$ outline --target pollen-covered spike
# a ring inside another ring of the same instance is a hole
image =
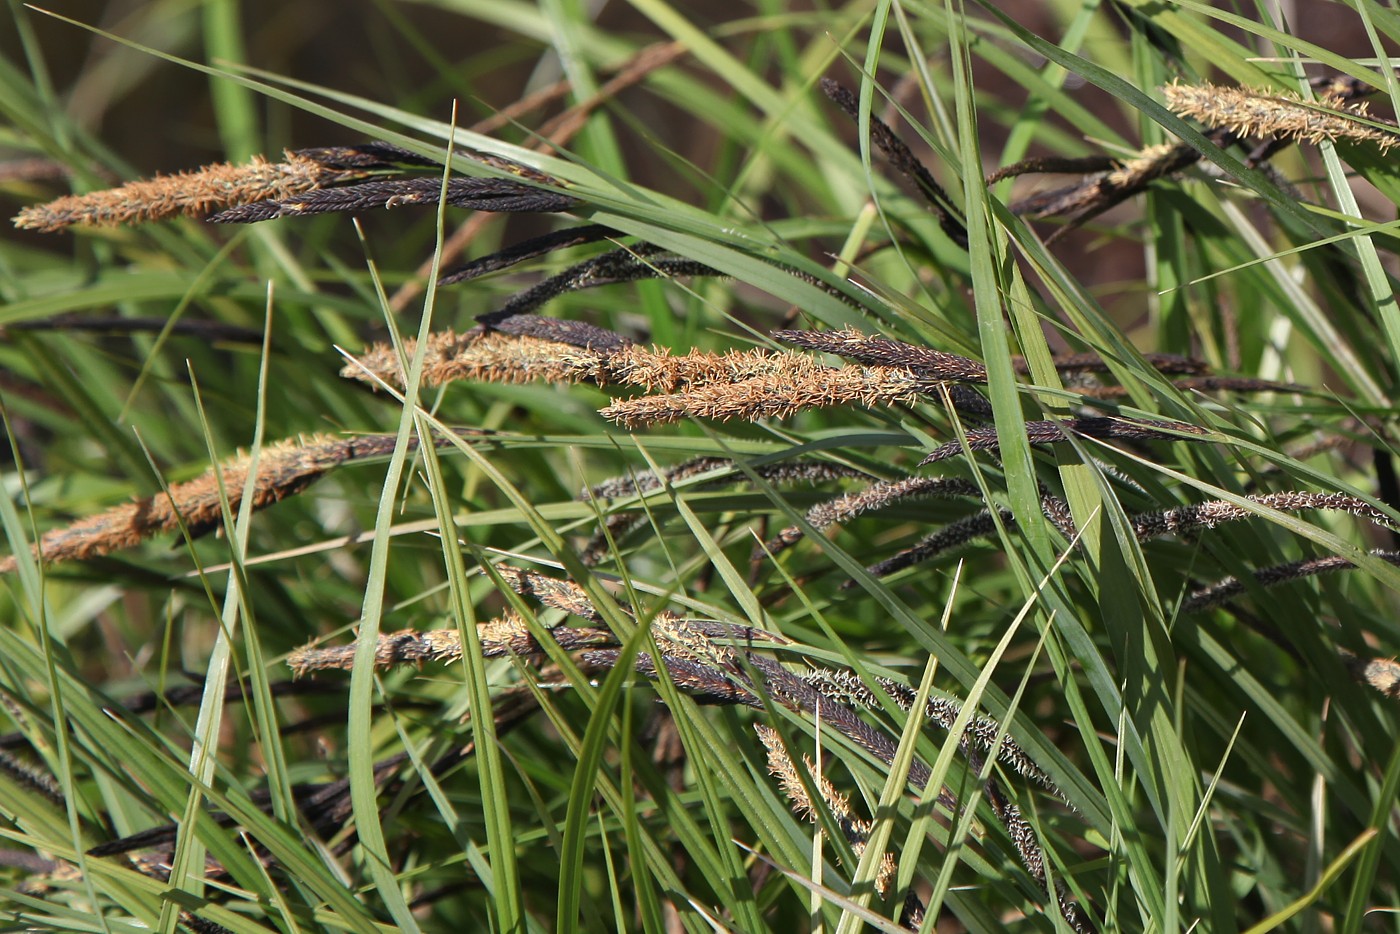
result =
[[[1400,699],[1400,663],[1396,659],[1368,658],[1342,653],[1342,658],[1352,676],[1359,682],[1367,685],[1389,699]]]
[[[1194,119],[1209,127],[1225,128],[1241,136],[1264,138],[1279,136],[1308,142],[1339,141],[1376,144],[1383,152],[1400,143],[1400,129],[1394,122],[1368,113],[1365,103],[1353,103],[1347,94],[1335,95],[1324,92],[1315,102],[1305,101],[1290,92],[1269,92],[1239,87],[1224,87],[1210,84],[1188,85],[1177,82],[1163,87],[1162,92],[1168,108],[1176,114]]]
[[[88,559],[135,546],[154,535],[179,530],[181,520],[194,538],[215,529],[222,520],[220,485],[213,469],[194,480],[172,485],[167,492],[134,501],[82,519],[62,529],[47,532],[34,549],[35,556],[47,563]],[[393,449],[393,435],[337,439],[316,436],[306,441],[289,441],[265,446],[259,453],[252,505],[256,511],[305,489],[329,470],[348,461],[387,453]],[[219,467],[227,500],[235,514],[240,507],[250,461],[246,456],[238,456]],[[17,560],[12,556],[0,560],[0,574],[13,571]]]
[[[755,729],[767,752],[769,773],[777,779],[781,790],[788,798],[795,813],[809,821],[817,821],[817,811],[800,777],[777,732],[764,725],[756,725]],[[817,790],[857,857],[862,855],[867,846],[874,823],[854,816],[848,796],[838,791],[832,782],[821,774],[816,780]],[[894,879],[897,868],[893,855],[885,852],[882,857],[874,882],[876,891],[882,897],[887,897],[889,888]],[[816,765],[809,757],[803,756],[808,774],[817,775]]]
[[[681,354],[629,344],[615,349],[585,348],[550,340],[477,329],[463,334],[447,331],[431,334],[423,377],[427,386],[463,379],[516,383],[538,379],[553,382],[635,386],[648,391],[700,391],[708,388],[723,395],[725,388],[767,377],[777,383],[819,394],[828,382],[836,392],[854,393],[861,384],[872,398],[932,391],[938,384],[897,368],[829,368],[804,354],[761,350],[718,352],[697,351]],[[342,370],[343,376],[372,382],[376,379],[402,386],[398,355],[392,345],[380,344],[371,348]],[[404,353],[412,357],[417,344],[412,340],[404,342]],[[526,330],[540,329],[540,319],[526,318]]]
[[[448,330],[431,334],[425,353],[423,380],[425,385],[435,386],[458,380],[516,383],[538,380],[567,383],[584,381],[597,372],[607,358],[607,354],[582,349],[552,341],[479,330],[460,333]],[[378,344],[370,348],[342,369],[341,376],[372,383],[378,380],[402,388],[404,379],[397,350],[390,344]],[[404,354],[411,358],[416,350],[416,340],[404,341]]]
[[[773,373],[730,382],[710,382],[680,393],[636,397],[617,401],[599,412],[622,427],[631,428],[689,418],[737,419],[749,421],[770,417],[785,418],[807,409],[852,405],[868,407],[911,405],[936,392],[939,382],[916,375],[914,371],[900,367],[858,367],[807,369],[795,365],[786,373]]]
[[[504,565],[495,565],[496,570],[511,588],[523,596],[532,596],[544,604],[595,622],[601,622],[602,618],[584,589],[572,581],[556,579],[536,572]],[[623,606],[624,611],[631,613],[630,608]]]
[[[273,163],[262,157],[254,157],[249,163],[240,165],[221,163],[186,172],[134,181],[117,188],[61,198],[46,204],[25,208],[14,219],[15,227],[51,232],[74,226],[111,226],[140,223],[180,216],[202,217],[213,210],[272,199],[285,199],[319,190],[323,186],[364,176],[361,170],[332,168],[297,153],[287,152],[283,162]]]

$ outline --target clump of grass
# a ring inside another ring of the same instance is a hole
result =
[[[467,152],[480,176],[451,172],[396,143],[290,151],[62,199],[20,214],[21,228],[55,230],[182,216],[229,224],[429,206],[478,212],[420,272],[433,316],[460,299],[471,329],[425,328],[350,357],[337,382],[323,355],[296,352],[262,402],[283,433],[398,418],[418,434],[309,437],[42,534],[32,553],[47,563],[111,557],[100,567],[120,584],[171,593],[166,613],[187,614],[186,595],[147,570],[125,569],[120,551],[183,528],[192,537],[304,492],[342,464],[411,456],[432,497],[382,490],[375,554],[387,555],[391,537],[431,529],[432,548],[395,547],[392,561],[361,563],[350,497],[307,495],[296,521],[259,517],[278,551],[250,560],[233,525],[223,623],[246,613],[238,689],[194,683],[116,702],[79,676],[45,601],[9,577],[35,639],[0,632],[12,733],[0,738],[7,834],[31,851],[0,860],[35,877],[16,887],[29,904],[57,913],[79,902],[151,926],[411,926],[452,896],[434,917],[505,927],[557,910],[557,928],[625,926],[634,915],[650,930],[714,924],[791,930],[799,922],[850,926],[849,904],[884,902],[889,925],[986,928],[1013,915],[1076,931],[1253,923],[1269,907],[1318,897],[1294,881],[1326,855],[1333,881],[1355,853],[1304,840],[1318,798],[1312,789],[1320,762],[1338,789],[1330,817],[1364,840],[1383,810],[1375,767],[1354,738],[1389,735],[1380,712],[1355,704],[1347,677],[1368,687],[1367,700],[1393,701],[1398,677],[1377,646],[1394,640],[1388,612],[1397,553],[1365,539],[1397,532],[1386,310],[1330,333],[1283,258],[1211,229],[1192,244],[1179,227],[1240,221],[1181,178],[1205,155],[1194,144],[1148,139],[1115,154],[1018,156],[983,180],[961,39],[948,45],[960,139],[919,128],[937,164],[897,132],[898,102],[872,115],[859,94],[830,79],[819,86],[915,198],[869,178],[832,128],[799,110],[745,140],[761,149],[733,188],[699,209],[627,179],[606,115],[612,96],[667,68],[661,87],[685,101],[695,90],[680,62],[708,45],[661,40],[600,68],[606,82],[540,128],[531,151],[473,137]],[[1210,305],[1260,313],[1277,301],[1312,355],[1276,345],[1281,329],[1199,319],[1157,295],[1158,343],[1140,352],[1047,246],[1138,198],[1142,228],[1095,230],[1099,237],[1151,234],[1157,276],[1182,283],[1224,257],[1244,285],[1218,283]],[[1174,83],[1162,92],[1209,140],[1262,169],[1291,142],[1390,142],[1360,102],[1373,88],[1355,80],[1314,81],[1321,109],[1242,88]],[[116,384],[61,318],[4,330],[21,372],[41,374],[71,413],[102,413],[113,387],[90,394],[47,363],[49,340]],[[171,710],[203,697],[192,757],[207,752],[210,704],[248,713],[234,726],[254,749],[193,796]],[[826,871],[813,918],[804,914],[808,891],[786,876],[752,874],[735,838],[790,873],[806,872],[813,857],[767,776],[798,813],[838,831],[847,864]],[[1361,276],[1313,230],[1288,255],[1334,263],[1316,283],[1359,304],[1381,294],[1379,263]],[[294,336],[362,340],[295,268]],[[438,261],[507,214],[560,214],[562,227],[482,247],[473,259]],[[259,335],[116,314],[120,339]],[[415,389],[467,382],[412,414],[380,410],[363,385]],[[995,204],[985,186],[1035,173],[1080,176],[1067,187]],[[1392,896],[1380,859],[1358,865],[1349,907]],[[574,398],[529,384],[593,385],[612,397],[582,428]],[[601,301],[579,316],[591,290],[642,283],[637,313]],[[802,769],[786,737],[815,735],[840,754]],[[783,191],[813,215],[736,220]],[[326,631],[353,624],[364,592],[395,590],[392,610],[362,605],[362,639]],[[389,613],[448,614],[450,624],[379,631]],[[347,294],[382,295],[380,275],[335,268]],[[1297,238],[1303,219],[1261,181],[1263,202]],[[518,119],[574,90],[566,82],[508,109]],[[1346,467],[1339,454],[1365,445],[1377,468],[1373,478]],[[1107,68],[1083,69],[1127,101],[1139,94]],[[935,559],[981,542],[960,579]],[[216,418],[234,416],[243,386],[221,383]],[[1084,137],[1103,138],[1070,95],[1061,101]],[[576,159],[536,158],[586,129]],[[858,221],[832,178],[870,196]],[[588,84],[588,43],[570,51],[571,75]],[[1303,537],[1337,553],[1284,561]],[[1258,658],[1277,654],[1291,680],[1281,688]],[[1025,664],[1021,689],[1003,693],[1010,658]],[[1354,567],[1357,599],[1324,575]],[[180,280],[174,294],[204,301],[203,279]],[[459,773],[477,773],[480,799],[459,793]],[[1061,225],[1044,242],[1017,218]],[[1355,386],[1359,400],[1337,399],[1330,373]],[[1246,852],[1241,840],[1277,840],[1279,853]],[[1037,106],[1006,118],[1035,134]],[[902,63],[930,102],[943,92]],[[260,255],[268,269],[294,262],[283,249]],[[2,516],[16,548],[25,547],[18,517]],[[928,662],[917,690],[900,669]],[[90,429],[120,455],[120,432]],[[1331,484],[1312,457],[1350,475]],[[22,411],[16,443],[36,433]]]

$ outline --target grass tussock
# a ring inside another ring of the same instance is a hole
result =
[[[1294,74],[1149,5],[1127,4],[1114,26],[1141,34],[1130,55],[1046,44],[997,10],[897,17],[903,52],[862,45],[876,32],[857,10],[733,23],[702,37],[663,3],[668,33],[632,45],[547,4],[513,51],[565,57],[567,77],[452,132],[390,103],[357,102],[383,126],[279,89],[275,98],[395,141],[299,149],[53,198],[13,218],[22,233],[129,226],[131,237],[0,244],[0,262],[19,273],[0,326],[0,397],[20,473],[7,480],[0,686],[0,884],[23,927],[218,930],[476,927],[506,930],[851,930],[873,918],[885,929],[1264,930],[1310,912],[1313,927],[1351,930],[1395,898],[1393,743],[1400,544],[1394,237],[1335,182],[1351,170],[1400,205],[1382,157],[1398,137],[1368,101],[1394,82]],[[44,130],[51,85],[0,67],[22,153],[0,159],[0,185],[29,201],[118,173],[75,125]],[[212,437],[263,437],[287,436],[146,497],[70,518],[150,482],[148,462],[202,464]],[[867,69],[858,88],[807,70],[838,33]],[[220,127],[254,127],[251,86],[217,85]],[[715,145],[681,153],[651,109],[679,108]],[[235,238],[223,226],[140,227],[179,216],[225,225],[281,222],[298,237]],[[396,233],[356,226],[366,262],[346,261],[348,216],[391,212]],[[156,553],[151,538],[218,533],[208,548]],[[985,123],[1004,123],[1003,167],[986,174]],[[1204,78],[1204,62],[1257,79],[1224,86]],[[1116,111],[1063,82],[1070,74],[1097,84]],[[1033,79],[1002,48],[1054,65]],[[327,422],[374,433],[301,435]],[[416,268],[390,297],[385,271]],[[19,574],[25,549],[51,572]],[[248,131],[240,151],[276,151]],[[331,345],[369,348],[332,363]],[[607,394],[595,414],[579,385]]]

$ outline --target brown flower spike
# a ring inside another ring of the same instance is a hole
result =
[[[462,379],[512,383],[541,380],[549,382],[631,386],[662,394],[619,400],[600,411],[607,418],[628,428],[692,417],[751,420],[766,417],[784,418],[807,408],[857,404],[867,406],[911,404],[935,393],[943,380],[906,366],[826,366],[807,354],[759,349],[720,353],[694,351],[682,354],[630,344],[605,349],[594,344],[585,347],[529,336],[477,330],[461,334],[449,331],[432,335],[425,359],[424,383],[431,386]],[[341,373],[360,380],[377,378],[394,385],[403,385],[398,356],[391,344],[371,348]],[[417,345],[406,341],[404,353],[412,356]]]
[[[1274,93],[1245,88],[1173,83],[1162,88],[1166,104],[1176,114],[1192,118],[1212,128],[1223,127],[1241,136],[1256,138],[1283,137],[1315,143],[1340,140],[1375,143],[1383,153],[1400,142],[1400,133],[1375,126],[1391,122],[1369,115],[1366,103],[1350,103],[1344,94],[1324,89],[1315,102],[1302,100],[1298,95],[1284,92]]]
[[[63,197],[49,203],[25,208],[13,219],[16,227],[52,233],[73,226],[114,226],[159,220],[180,216],[202,217],[217,209],[271,199],[281,199],[316,189],[324,185],[364,176],[363,171],[329,167],[303,154],[287,151],[282,162],[273,163],[258,155],[245,165],[221,163],[171,175],[159,175],[111,189]]]
[[[89,559],[136,546],[149,537],[178,530],[182,521],[193,538],[213,530],[222,522],[219,475],[231,510],[239,510],[250,462],[243,454],[192,480],[170,486],[169,491],[121,505],[44,534],[32,553],[46,563]],[[334,467],[356,459],[390,454],[396,439],[391,435],[373,435],[354,438],[329,438],[317,435],[303,442],[294,440],[268,445],[259,454],[252,507],[257,511],[305,489]],[[18,566],[15,556],[0,559],[0,574],[11,572]]]

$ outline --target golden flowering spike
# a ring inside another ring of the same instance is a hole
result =
[[[601,410],[601,415],[624,427],[631,428],[689,418],[737,419],[751,421],[766,417],[785,418],[807,409],[848,405],[877,406],[910,405],[935,391],[939,382],[919,376],[905,367],[825,367],[808,360],[809,367],[792,366],[788,371],[731,382],[712,382],[678,394],[644,396],[618,401]]]
[[[1400,130],[1382,128],[1374,124],[1395,124],[1368,114],[1365,103],[1350,103],[1352,95],[1325,87],[1316,102],[1305,101],[1290,92],[1274,93],[1239,87],[1224,87],[1210,84],[1188,85],[1177,82],[1162,88],[1166,104],[1176,114],[1194,119],[1209,127],[1227,129],[1241,136],[1257,138],[1281,137],[1312,142],[1339,141],[1374,143],[1384,152],[1400,142]]]
[[[218,163],[191,171],[131,182],[118,188],[62,197],[49,203],[24,209],[13,219],[16,227],[52,233],[73,226],[114,226],[141,223],[181,216],[202,217],[219,209],[271,199],[281,199],[314,190],[324,185],[364,176],[362,170],[330,167],[306,156],[291,151],[284,153],[284,161],[275,163],[259,156],[245,164]]]
[[[135,546],[153,536],[178,530],[182,519],[190,534],[196,537],[217,528],[221,520],[220,486],[213,469],[192,480],[170,486],[169,491],[134,501],[82,519],[66,527],[46,533],[34,549],[35,556],[47,563],[88,559]],[[393,451],[393,435],[338,439],[314,437],[306,442],[291,441],[270,445],[261,450],[253,490],[253,509],[258,510],[305,489],[334,467],[357,458],[378,456]],[[231,509],[236,512],[241,503],[250,460],[240,455],[221,466],[223,488]],[[13,556],[0,559],[0,574],[15,570],[17,561]]]
[[[458,380],[469,380],[506,383],[521,383],[537,380],[568,383],[584,381],[604,363],[605,354],[554,341],[527,336],[477,330],[460,333],[448,330],[429,335],[422,378],[425,385],[435,386]],[[342,376],[368,382],[379,380],[402,388],[404,381],[398,354],[392,344],[377,344],[341,370]],[[404,342],[404,355],[411,358],[416,351],[416,340]]]
[[[781,790],[789,799],[795,813],[809,821],[816,822],[817,811],[777,731],[763,725],[756,725],[755,729],[767,753],[769,772],[778,780]],[[828,778],[823,775],[817,777],[817,790],[851,846],[854,854],[858,857],[864,853],[874,826],[872,822],[855,817],[850,806],[849,797],[838,791]],[[898,869],[893,854],[887,852],[882,855],[875,881],[875,889],[882,898],[887,896]],[[805,755],[804,762],[809,773],[816,775],[815,763]]]
[[[663,348],[646,348],[599,328],[529,315],[515,315],[490,326],[461,333],[446,330],[429,336],[423,379],[431,387],[458,380],[516,383],[537,380],[562,383],[591,382],[601,385],[621,385],[668,392],[726,386],[763,376],[811,385],[819,376],[835,371],[804,354],[759,349],[721,353],[702,351],[674,354]],[[345,377],[366,380],[375,377],[397,387],[403,384],[398,355],[391,344],[375,345],[341,371]],[[404,354],[411,357],[417,349],[415,340],[404,343]]]

